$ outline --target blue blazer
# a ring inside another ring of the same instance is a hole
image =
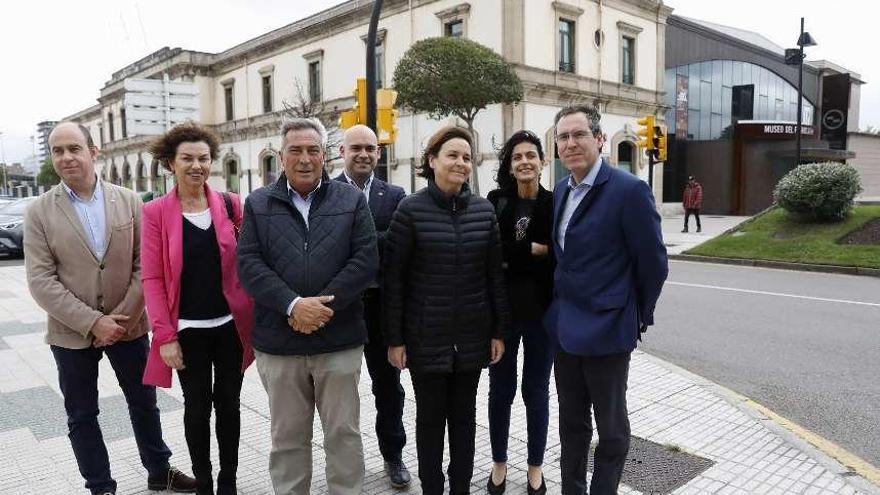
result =
[[[568,177],[557,183],[554,192],[554,218],[553,243],[557,261],[554,277],[554,298],[543,320],[551,337],[566,353],[585,356],[599,356],[632,351],[636,346],[642,325],[653,325],[653,312],[668,272],[668,259],[662,238],[660,218],[649,186],[634,175],[613,167],[604,159],[593,186],[584,197],[572,216],[565,234],[565,251],[560,248],[557,237],[557,229],[569,191]]]
[[[381,260],[384,248],[386,234],[393,215],[397,208],[398,204],[405,196],[405,191],[400,187],[386,182],[374,176],[371,186],[368,204],[375,226],[377,237],[379,253]],[[343,172],[334,178],[341,182],[348,183],[348,182]]]

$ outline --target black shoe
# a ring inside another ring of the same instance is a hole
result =
[[[543,475],[542,476],[541,485],[537,489],[533,489],[530,483],[527,480],[527,491],[528,495],[542,495],[546,494],[546,486],[545,481]]]
[[[487,490],[490,495],[501,495],[505,492],[506,486],[506,474],[504,479],[501,483],[497,485],[493,483],[492,474],[492,469],[490,472],[487,483]]]
[[[185,474],[176,468],[170,467],[166,473],[161,476],[152,476],[148,477],[148,489],[154,491],[166,490],[179,493],[195,493],[197,489],[197,483],[195,479]]]
[[[701,233],[701,227],[698,227],[696,231],[697,233]]]
[[[384,465],[386,474],[389,478],[390,484],[395,488],[403,488],[408,487],[411,482],[411,477],[408,470],[402,461],[386,461]]]
[[[684,228],[681,232],[682,233],[688,233],[688,228]]]

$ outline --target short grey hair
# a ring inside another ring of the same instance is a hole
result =
[[[327,131],[323,124],[316,118],[292,118],[283,122],[281,127],[282,147],[284,147],[287,133],[291,131],[308,130],[314,130],[319,136],[321,148],[325,148],[327,140]]]

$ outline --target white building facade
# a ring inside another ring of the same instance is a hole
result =
[[[386,0],[378,27],[377,61],[379,86],[389,87],[398,61],[416,40],[439,36],[463,36],[489,47],[513,64],[524,85],[524,100],[518,105],[492,105],[479,113],[474,123],[482,159],[478,173],[481,193],[493,189],[497,163],[494,152],[513,131],[527,128],[543,138],[548,157],[554,157],[553,117],[560,107],[577,102],[598,106],[607,138],[603,154],[613,163],[647,180],[648,160],[635,145],[636,120],[645,115],[666,115],[663,100],[666,19],[672,11],[659,0]],[[246,194],[277,179],[281,169],[277,153],[281,144],[280,129],[284,102],[295,103],[298,96],[321,102],[325,109],[343,110],[352,107],[355,79],[365,75],[366,37],[372,2],[351,0],[216,54],[164,48],[116,72],[101,90],[98,103],[64,119],[84,123],[101,149],[101,177],[139,191],[165,192],[172,182],[146,150],[150,136],[131,136],[127,133],[122,84],[126,78],[161,79],[165,73],[174,81],[193,82],[199,89],[199,121],[215,130],[221,137],[221,149],[210,178],[211,187]],[[398,124],[398,140],[388,148],[388,180],[411,193],[425,184],[416,175],[421,152],[429,136],[439,127],[457,121],[451,117],[440,122],[422,114],[413,115],[402,109]],[[565,175],[558,162],[547,167],[541,181],[550,186]],[[657,165],[654,175],[655,197],[662,188],[662,169]],[[339,160],[328,163],[331,174],[339,173]]]

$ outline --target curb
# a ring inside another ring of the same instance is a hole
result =
[[[727,258],[697,255],[681,254],[671,254],[667,257],[672,260],[746,266],[780,269],[796,271],[819,272],[863,276],[880,277],[880,269],[849,266],[829,265],[751,259]]]
[[[643,351],[639,351],[649,359],[675,373],[690,379],[694,384],[708,389],[752,418],[756,420],[818,462],[831,472],[845,479],[847,483],[869,495],[880,495],[880,469],[865,461],[832,442],[812,432],[792,421],[774,412],[765,406],[743,395],[654,355]]]

